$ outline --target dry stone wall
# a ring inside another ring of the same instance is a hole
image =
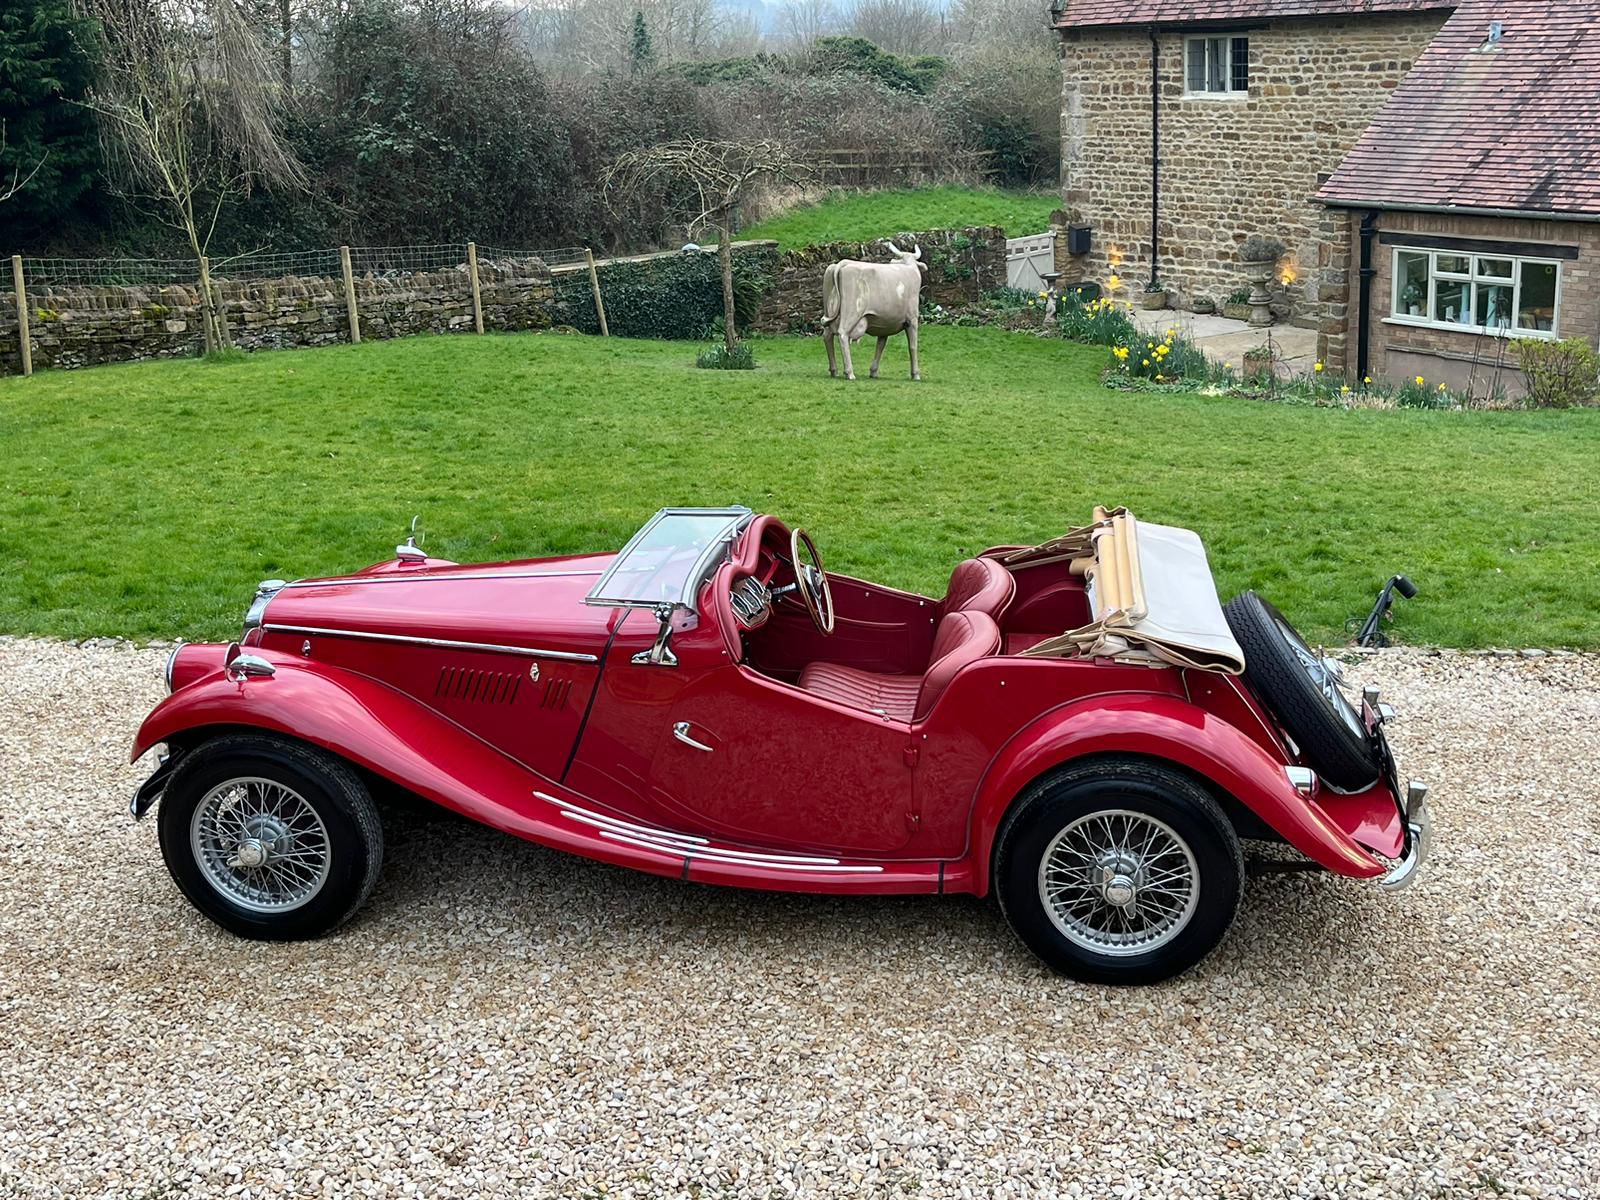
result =
[[[28,294],[33,369],[82,367],[111,362],[196,355],[203,342],[198,286],[172,284],[158,287],[29,285]],[[235,346],[248,350],[317,346],[349,341],[349,327],[343,283],[340,277],[297,276],[241,282],[221,277],[214,280]],[[354,281],[362,337],[369,339],[473,330],[470,281],[464,263],[458,269],[359,276]],[[551,274],[543,260],[532,258],[479,262],[480,293],[486,330],[508,331],[546,328],[551,324]],[[20,372],[15,298],[8,289],[0,301],[0,372]]]
[[[989,226],[896,235],[897,245],[921,246],[926,266],[921,293],[924,304],[958,305],[976,301],[985,293],[1006,285],[1006,238],[1002,228]],[[770,286],[760,306],[755,326],[765,332],[819,332],[822,307],[822,275],[829,264],[846,259],[886,263],[892,258],[881,240],[869,242],[839,242],[806,247],[781,254]]]
[[[1344,303],[1351,275],[1342,227],[1312,200],[1322,181],[1348,151],[1436,33],[1446,12],[1272,21],[1228,34],[1250,38],[1250,91],[1238,96],[1191,98],[1184,96],[1184,37],[1170,32],[1160,35],[1160,156],[1159,279],[1181,308],[1202,297],[1219,302],[1245,283],[1236,255],[1237,244],[1252,233],[1278,238],[1289,247],[1274,294],[1278,313],[1314,329],[1330,316],[1324,305]],[[1058,237],[1058,269],[1066,282],[1120,280],[1123,299],[1148,284],[1152,211],[1151,46],[1147,29],[1118,31],[1071,31],[1062,39],[1064,207],[1059,221],[1091,225],[1094,245],[1088,256],[1073,257]]]

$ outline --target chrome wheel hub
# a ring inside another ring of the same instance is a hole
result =
[[[207,884],[231,902],[252,912],[279,913],[298,909],[317,895],[326,881],[331,863],[328,832],[316,810],[297,792],[277,782],[259,777],[242,777],[227,781],[210,790],[197,807],[191,823],[191,850]]]
[[[1148,815],[1121,809],[1092,813],[1069,824],[1045,847],[1038,874],[1039,895],[1051,922],[1071,942],[1101,955],[1124,956],[1146,953],[1172,941],[1190,921],[1198,903],[1200,883],[1197,863],[1191,849],[1168,824]]]

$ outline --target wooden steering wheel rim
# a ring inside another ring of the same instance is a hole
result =
[[[819,631],[825,635],[831,634],[834,628],[834,613],[829,585],[821,557],[812,539],[803,529],[797,528],[791,532],[791,560],[795,573],[797,589],[806,606],[808,613]],[[821,589],[813,588],[810,570],[801,562],[800,549],[802,543],[809,551]]]

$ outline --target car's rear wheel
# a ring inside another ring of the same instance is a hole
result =
[[[1240,841],[1224,813],[1205,789],[1181,772],[1145,759],[1102,759],[1069,766],[1037,782],[1018,798],[996,838],[994,886],[1007,920],[1024,943],[1054,970],[1089,983],[1152,984],[1187,970],[1215,949],[1231,924],[1241,896],[1244,874]]]
[[[348,765],[315,747],[268,735],[223,735],[186,753],[162,795],[158,827],[163,856],[174,880],[195,907],[222,927],[242,936],[266,940],[296,940],[318,937],[350,919],[373,888],[381,866],[383,842],[380,820],[367,787]]]
[[[1380,756],[1363,723],[1361,713],[1343,691],[1341,667],[1313,651],[1277,609],[1254,592],[1244,592],[1224,607],[1229,626],[1245,655],[1245,679],[1295,741],[1306,763],[1334,787],[1352,792],[1372,786],[1382,771]]]

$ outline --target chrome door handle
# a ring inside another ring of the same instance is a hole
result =
[[[672,730],[674,737],[681,742],[695,749],[708,753],[713,751],[713,747],[705,744],[693,738],[690,734],[690,723],[686,721],[674,723]]]

